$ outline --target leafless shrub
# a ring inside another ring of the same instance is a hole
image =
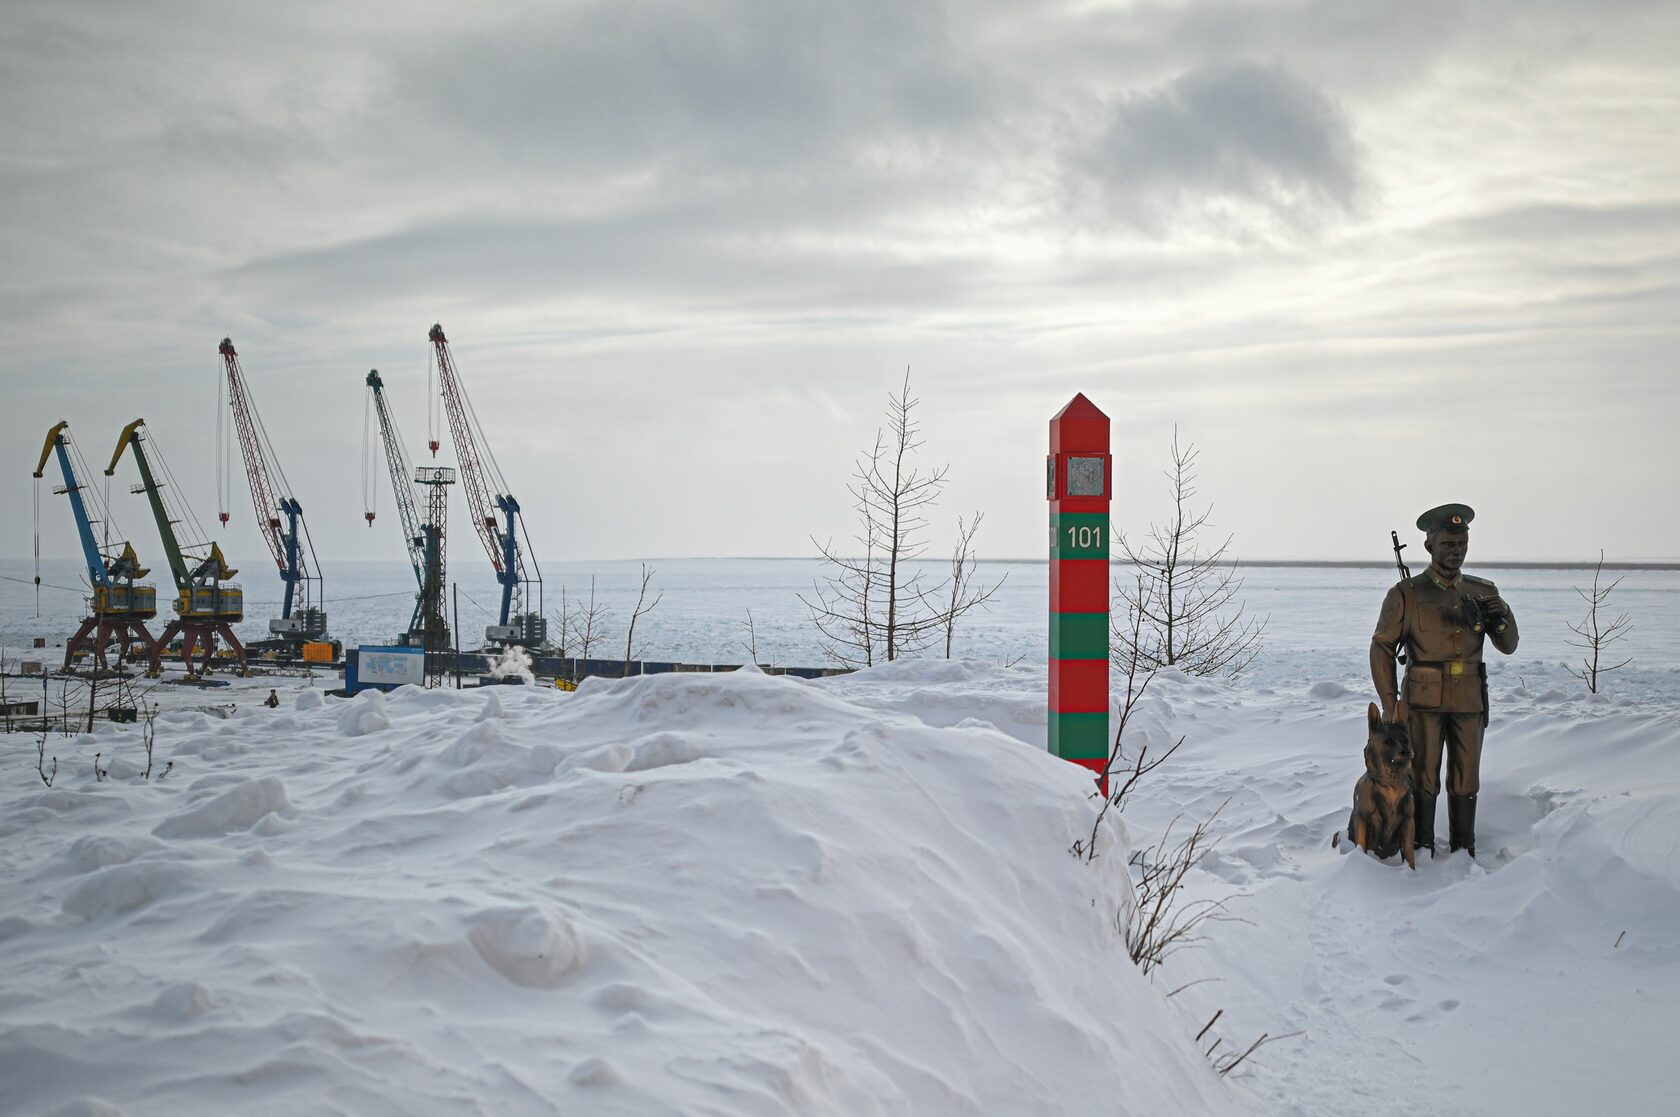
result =
[[[1228,1075],[1265,1044],[1302,1035],[1302,1030],[1274,1036],[1264,1032],[1240,1053],[1228,1052],[1216,1057],[1215,1053],[1222,1041],[1217,1039],[1203,1052],[1212,1062],[1217,1073],[1222,1077]],[[1210,1020],[1208,1026],[1204,1027],[1203,1035],[1214,1021]],[[1216,1021],[1220,1013],[1216,1013],[1214,1019]],[[1201,1039],[1201,1033],[1196,1039]]]
[[[1598,693],[1600,675],[1627,666],[1633,659],[1628,657],[1612,665],[1602,665],[1601,656],[1605,648],[1625,637],[1631,626],[1630,616],[1623,612],[1607,625],[1600,624],[1599,611],[1622,579],[1618,578],[1605,586],[1600,586],[1604,557],[1601,549],[1591,592],[1575,587],[1576,591],[1588,604],[1588,613],[1579,624],[1571,623],[1567,626],[1581,639],[1564,641],[1571,646],[1581,648],[1590,653],[1583,659],[1581,669],[1568,668],[1571,674],[1587,683],[1590,693]]]
[[[1223,808],[1223,803],[1208,820],[1196,823],[1187,836],[1175,842],[1172,834],[1179,820],[1175,819],[1152,848],[1135,851],[1130,862],[1134,879],[1135,906],[1118,914],[1116,919],[1132,960],[1147,974],[1165,961],[1168,956],[1200,939],[1199,930],[1206,921],[1236,919],[1225,910],[1230,898],[1185,900],[1182,894],[1185,879],[1218,843],[1211,835],[1211,825]]]
[[[158,708],[154,705],[146,709],[142,721],[142,740],[146,755],[147,761],[143,776],[143,780],[150,780],[153,765],[155,740],[155,721]]]
[[[1144,621],[1141,613],[1127,613],[1127,627],[1121,628],[1116,621],[1110,635],[1111,651],[1125,680],[1125,690],[1118,708],[1118,721],[1104,772],[1111,779],[1122,771],[1131,718],[1158,669],[1137,653],[1138,639]],[[1184,741],[1182,737],[1164,752],[1150,759],[1148,742],[1141,743],[1124,780],[1107,795],[1093,822],[1089,840],[1075,842],[1070,852],[1089,861],[1095,857],[1097,841],[1104,818],[1111,807],[1118,813],[1122,811],[1128,796],[1144,776],[1156,769],[1178,750]]]
[[[45,786],[51,787],[56,776],[58,765],[57,757],[53,755],[51,771],[47,771],[45,764],[45,745],[48,735],[44,722],[38,738],[38,762],[37,771]]]

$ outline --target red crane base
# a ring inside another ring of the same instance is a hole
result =
[[[178,619],[170,622],[158,639],[154,652],[151,666],[154,673],[161,671],[161,654],[177,634],[182,636],[181,657],[190,679],[210,672],[219,635],[236,654],[239,666],[238,673],[245,676],[249,673],[246,652],[227,621]],[[194,651],[202,646],[202,670],[194,670]]]
[[[113,639],[118,640],[117,668],[121,667],[131,643],[137,640],[147,648],[149,662],[155,664],[159,654],[159,644],[150,634],[141,620],[119,615],[95,615],[84,619],[67,644],[64,665],[66,671],[71,670],[76,652],[83,650],[89,651],[100,669],[108,669],[106,649]]]

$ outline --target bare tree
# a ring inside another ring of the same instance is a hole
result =
[[[1139,618],[1132,637],[1119,633],[1121,658],[1134,658],[1151,668],[1174,667],[1191,675],[1238,675],[1257,656],[1268,618],[1245,618],[1243,602],[1236,597],[1243,583],[1236,575],[1236,562],[1226,558],[1232,536],[1203,553],[1199,536],[1208,523],[1211,507],[1194,510],[1197,450],[1193,444],[1181,448],[1175,427],[1170,470],[1166,471],[1172,498],[1172,516],[1166,524],[1151,524],[1145,539],[1136,545],[1123,534],[1116,535],[1120,559],[1136,568],[1132,586],[1117,579],[1115,587],[1127,614]]]
[[[623,674],[628,675],[633,658],[635,629],[639,618],[653,610],[662,599],[663,591],[658,592],[653,601],[644,605],[647,590],[655,571],[643,563],[641,567],[641,578],[639,595],[628,624]]]
[[[554,643],[561,659],[571,658],[572,643],[576,637],[575,625],[576,621],[566,585],[561,585],[561,606],[559,614],[553,619],[557,634]]]
[[[951,658],[957,621],[974,607],[983,605],[1001,586],[1007,577],[1007,573],[989,586],[974,580],[978,557],[973,550],[973,540],[984,517],[982,512],[976,511],[971,520],[966,522],[959,516],[951,560],[950,575],[947,581],[948,593],[942,603],[941,614],[945,640],[945,658]]]
[[[1631,627],[1629,615],[1623,612],[1607,625],[1601,624],[1599,613],[1611,593],[1622,579],[1618,578],[1606,586],[1600,586],[1603,564],[1602,550],[1596,568],[1591,592],[1574,587],[1589,607],[1586,617],[1578,624],[1572,622],[1567,626],[1581,639],[1564,641],[1571,646],[1581,648],[1590,653],[1583,659],[1581,669],[1569,668],[1570,673],[1586,682],[1591,693],[1598,693],[1600,675],[1627,666],[1632,660],[1630,656],[1612,665],[1603,665],[1600,660],[1604,649],[1625,636]]]
[[[831,543],[814,543],[829,574],[814,584],[812,597],[800,596],[824,640],[826,657],[841,666],[857,668],[893,660],[925,650],[964,613],[983,602],[997,588],[968,585],[948,600],[949,582],[927,585],[914,563],[927,551],[927,508],[939,499],[949,466],[924,469],[914,461],[924,442],[914,412],[920,401],[911,395],[908,369],[899,392],[889,395],[886,426],[878,431],[872,449],[858,459],[849,489],[860,526],[855,539],[862,557],[845,556]]]
[[[592,575],[588,604],[579,609],[573,628],[579,644],[578,659],[588,659],[591,647],[601,638],[607,611],[604,605],[598,605],[596,598],[596,580]]]
[[[756,630],[750,607],[746,611],[746,626],[748,639],[741,645],[748,655],[749,661],[756,666],[759,662],[756,635]]]

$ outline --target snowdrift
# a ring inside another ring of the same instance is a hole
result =
[[[1088,865],[1067,852],[1090,832],[1095,809],[1085,774],[1044,754],[1032,674],[968,665],[901,666],[826,687],[747,672],[587,682],[574,694],[516,687],[327,700],[307,690],[276,711],[243,707],[227,720],[189,712],[163,717],[157,754],[176,763],[167,781],[95,780],[90,765],[66,756],[57,787],[28,786],[21,738],[7,743],[10,786],[1,789],[0,1106],[6,1113],[846,1114],[1226,1113],[1240,1101],[1193,1045],[1186,1016],[1128,962],[1115,922],[1128,897],[1124,829],[1109,827],[1103,857]]]

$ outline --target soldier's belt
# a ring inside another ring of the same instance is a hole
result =
[[[1456,676],[1477,675],[1483,670],[1483,664],[1479,661],[1450,660],[1446,661],[1416,661],[1413,666],[1438,668],[1447,676]]]

